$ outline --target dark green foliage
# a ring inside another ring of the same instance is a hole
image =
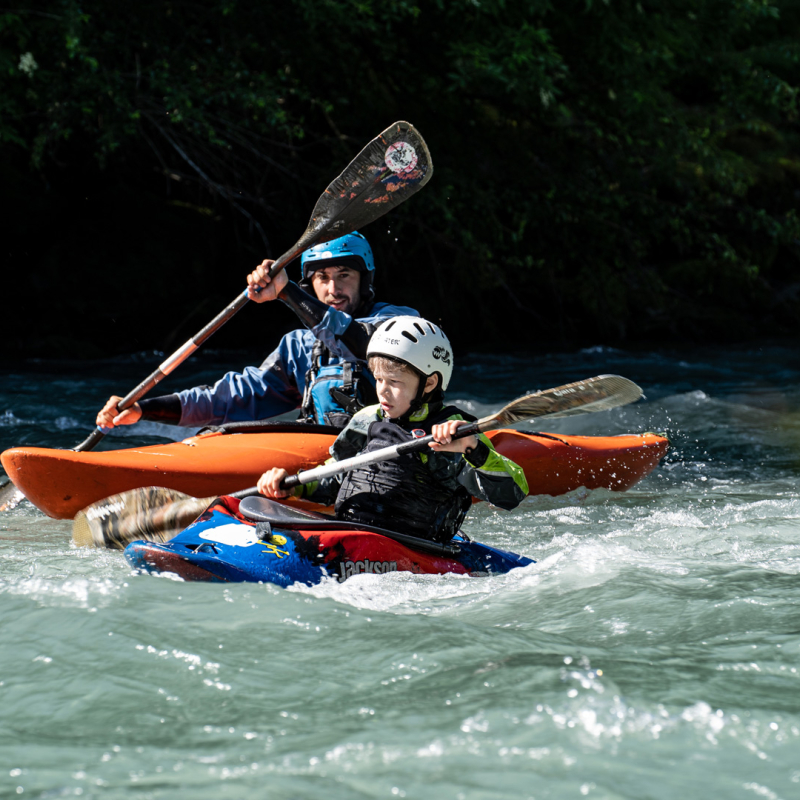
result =
[[[0,142],[21,212],[53,214],[54,207],[101,187],[111,206],[141,206],[130,220],[142,236],[126,234],[124,274],[136,273],[144,289],[124,292],[111,303],[123,317],[137,303],[176,294],[174,318],[153,328],[142,344],[159,345],[187,313],[190,328],[223,263],[242,264],[228,284],[235,294],[246,268],[265,254],[276,256],[300,235],[318,193],[368,140],[395,118],[415,123],[429,143],[437,173],[426,190],[367,233],[378,251],[382,297],[411,304],[443,323],[461,344],[519,348],[509,337],[534,330],[540,348],[585,342],[712,336],[719,339],[800,331],[798,88],[800,84],[800,5],[794,0],[687,0],[675,2],[491,0],[331,0],[101,3],[62,2],[22,3],[0,13]],[[112,236],[69,228],[34,246],[35,275],[45,275],[61,249],[97,244],[107,252]],[[122,288],[125,280],[104,274],[103,257],[86,255],[84,279]],[[187,291],[186,277],[193,269],[196,291]]]

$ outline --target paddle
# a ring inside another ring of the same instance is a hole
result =
[[[127,543],[140,539],[155,541],[167,541],[195,520],[216,498],[192,498],[185,494],[161,487],[146,487],[122,493],[91,505],[76,515],[73,526],[73,539],[78,546],[93,546],[123,549]],[[491,415],[458,428],[454,439],[515,424],[539,417],[557,418],[606,410],[633,402],[642,396],[642,390],[630,380],[614,375],[604,375],[522,396]],[[404,454],[425,449],[434,437],[427,436],[415,440],[328,464],[287,477],[281,485],[287,488],[346,472],[363,465],[392,459]],[[257,493],[257,489],[251,488],[232,495],[239,498]]]
[[[270,269],[270,278],[274,277],[305,250],[353,231],[374,221],[413,195],[429,181],[433,172],[432,160],[426,144],[416,129],[409,122],[399,121],[390,126],[365,146],[352,162],[327,188],[316,203],[306,230],[295,245],[278,258]],[[150,375],[121,400],[117,407],[120,412],[130,408],[189,357],[215,332],[247,304],[249,298],[246,290],[210,322],[169,357]],[[0,511],[13,507],[24,495],[10,482],[0,489]],[[112,429],[97,427],[88,438],[72,449],[76,451],[92,450]]]
[[[606,410],[632,402],[642,397],[642,390],[634,383],[620,376],[603,375],[555,388],[526,395],[516,399],[492,415],[459,427],[453,438],[462,438],[475,434],[513,425],[530,419],[545,416],[557,418],[579,414]],[[352,470],[365,465],[393,459],[403,455],[425,449],[435,439],[431,434],[414,440],[328,464],[287,477],[281,483],[281,487],[288,489]]]

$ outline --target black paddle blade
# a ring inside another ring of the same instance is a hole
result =
[[[533,418],[546,416],[550,419],[607,410],[633,402],[644,396],[641,388],[630,380],[616,375],[603,375],[523,396],[510,403],[495,414],[479,421],[480,430],[485,430],[512,425]]]
[[[366,145],[339,177],[334,180],[320,197],[312,213],[308,227],[296,246],[302,251],[314,244],[320,244],[367,225],[403,202],[422,188],[430,179],[433,173],[433,165],[428,147],[419,132],[408,122],[397,121]]]
[[[166,542],[186,528],[213,502],[214,498],[195,498],[177,491],[160,487],[146,487],[113,495],[82,510],[75,516],[73,524],[73,542],[80,547],[97,547],[123,550],[129,543],[138,540]]]

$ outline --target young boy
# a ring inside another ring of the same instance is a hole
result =
[[[326,505],[335,503],[336,518],[382,527],[439,542],[448,542],[458,530],[474,497],[510,511],[526,497],[528,489],[523,469],[495,451],[489,439],[482,434],[453,440],[454,432],[468,420],[456,406],[444,406],[444,394],[452,373],[452,350],[448,339],[437,325],[420,318],[400,316],[383,323],[371,337],[367,352],[369,368],[375,378],[379,404],[360,409],[330,447],[333,459],[340,460],[433,433],[435,440],[427,453],[412,453],[299,487],[292,492],[279,488],[287,472],[277,467],[261,475],[257,489],[267,497],[282,498],[292,494]]]

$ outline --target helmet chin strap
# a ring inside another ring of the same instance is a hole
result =
[[[350,316],[357,318],[368,316],[369,311],[374,303],[374,298],[375,294],[373,288],[370,284],[367,291],[360,290],[360,294],[357,307]],[[362,286],[365,281],[364,274],[363,272],[361,276]]]
[[[373,286],[368,281],[367,274],[363,272],[361,273],[360,296],[359,308],[372,304],[374,300],[375,294]]]

